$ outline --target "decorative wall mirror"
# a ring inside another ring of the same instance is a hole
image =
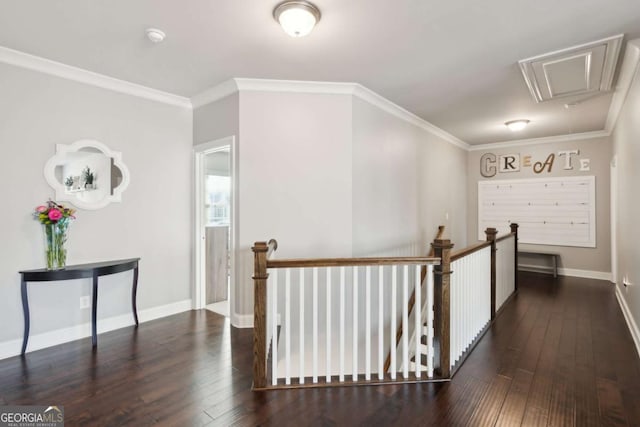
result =
[[[122,162],[122,156],[120,152],[113,151],[103,144],[94,140],[79,140],[69,145],[61,144],[56,144],[56,154],[47,161],[44,171],[46,181],[56,192],[55,197],[57,201],[68,201],[80,209],[98,209],[106,206],[112,202],[120,202],[122,193],[127,187],[129,183],[129,172],[127,168]]]

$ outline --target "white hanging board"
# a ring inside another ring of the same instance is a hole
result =
[[[510,223],[519,223],[519,241],[523,243],[583,247],[596,247],[595,176],[582,176],[578,177],[568,177],[482,181],[478,182],[478,240],[486,240],[484,230],[489,227],[497,227],[499,234],[510,233]]]

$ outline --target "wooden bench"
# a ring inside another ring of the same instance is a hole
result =
[[[552,266],[543,265],[521,264],[519,261],[518,268],[524,270],[534,270],[552,271],[554,278],[558,277],[557,276],[559,253],[541,251],[525,250],[519,250],[518,253],[519,257],[518,258],[520,261],[520,255],[531,256],[550,257],[552,261]]]

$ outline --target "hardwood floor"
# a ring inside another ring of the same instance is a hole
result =
[[[100,335],[98,351],[92,353],[90,339],[67,344],[0,361],[0,405],[14,404],[63,405],[67,426],[165,425],[169,426],[232,425],[286,425],[519,426],[640,426],[640,361],[614,294],[613,285],[600,281],[525,273],[521,275],[520,291],[505,308],[450,383],[376,386],[274,391],[258,393],[251,391],[252,331],[231,328],[225,318],[206,310],[185,313],[142,324],[138,330],[127,328]]]

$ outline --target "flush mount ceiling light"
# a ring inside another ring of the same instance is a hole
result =
[[[163,41],[166,36],[166,34],[162,31],[158,29],[152,28],[150,28],[146,30],[146,34],[149,40],[153,42],[154,43],[159,43]]]
[[[313,4],[307,1],[288,0],[281,3],[274,8],[273,15],[275,19],[282,27],[286,33],[293,37],[303,37],[310,33],[321,17],[320,10]]]
[[[512,131],[519,131],[523,129],[527,126],[530,121],[525,119],[521,119],[517,120],[514,120],[506,122],[505,121],[505,126],[511,130]]]

